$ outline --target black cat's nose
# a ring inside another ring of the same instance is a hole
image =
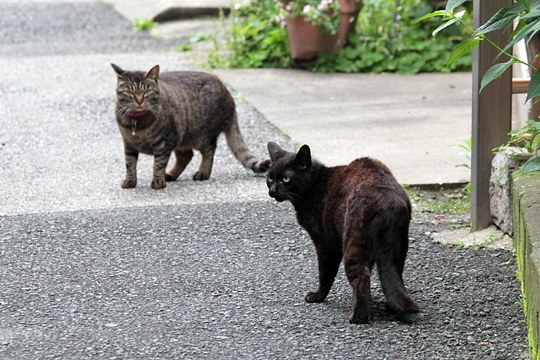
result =
[[[275,198],[275,197],[277,193],[276,189],[276,185],[275,184],[271,184],[269,187],[269,196],[273,198]]]
[[[269,196],[275,199],[276,201],[281,202],[285,200],[285,198],[281,195],[278,192],[274,183],[273,185],[269,187]]]

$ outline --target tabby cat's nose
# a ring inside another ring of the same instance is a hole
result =
[[[142,104],[144,100],[144,96],[142,95],[138,95],[136,93],[134,97],[137,104],[140,105]]]

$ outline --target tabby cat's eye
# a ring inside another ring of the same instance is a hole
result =
[[[284,183],[288,183],[290,180],[290,178],[288,177],[283,177],[282,179]]]

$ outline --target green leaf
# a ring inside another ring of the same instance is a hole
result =
[[[467,1],[468,0],[449,0],[447,3],[445,10],[445,13],[448,13],[460,5]]]
[[[526,19],[532,19],[536,18],[540,16],[540,11],[539,9],[535,9],[521,17],[521,18]]]
[[[423,20],[434,17],[442,17],[446,15],[445,11],[441,10],[430,13],[429,13],[419,18],[414,20],[412,23],[415,24]]]
[[[453,62],[462,57],[472,52],[474,48],[476,48],[480,42],[480,39],[476,38],[472,39],[470,39],[466,40],[455,46],[451,53],[449,58],[448,61],[447,66],[450,66]]]
[[[522,19],[521,18],[518,22],[518,23],[515,28],[512,32],[512,33],[511,37],[513,38],[520,30],[528,24]]]
[[[521,169],[522,173],[528,173],[538,171],[540,171],[540,158],[535,155],[530,158],[523,164]]]
[[[484,24],[478,28],[475,32],[475,34],[480,34],[486,33],[504,28],[508,26],[513,23],[513,20],[519,15],[512,12],[510,8],[502,8],[495,14]]]
[[[540,96],[540,71],[535,71],[535,72],[529,83],[526,101],[527,101],[535,97]]]
[[[498,78],[513,64],[513,60],[510,60],[504,63],[500,63],[493,66],[487,70],[482,79],[480,90],[479,92],[481,92],[485,86],[486,86],[493,81]]]
[[[463,16],[465,12],[464,10],[455,15],[455,17],[448,21],[444,23],[437,28],[433,31],[432,36],[435,37],[437,33],[459,21]]]
[[[512,40],[507,44],[503,50],[503,51],[507,51],[509,49],[515,44],[526,37],[527,36],[531,35],[540,30],[540,22],[532,22],[524,27],[514,35]]]

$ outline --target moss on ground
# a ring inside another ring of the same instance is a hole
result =
[[[436,189],[425,189],[418,187],[405,187],[406,190],[416,210],[426,212],[431,212],[437,214],[464,214],[470,212],[470,195],[466,185],[461,187],[449,189],[442,188]]]
[[[540,278],[539,274],[540,264],[540,257],[538,253],[540,246],[540,173],[524,175],[517,171],[513,175],[513,210],[514,232],[514,253],[516,257],[517,269],[517,279],[521,282],[522,297],[521,302],[528,329],[528,337],[531,359],[540,360]]]

